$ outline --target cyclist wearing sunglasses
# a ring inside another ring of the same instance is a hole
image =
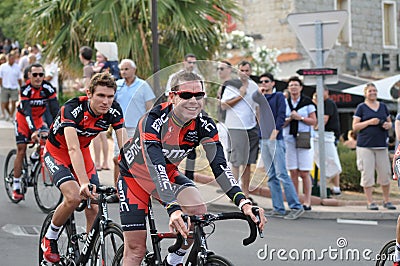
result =
[[[223,190],[242,211],[256,221],[255,217],[251,211],[252,204],[244,195],[233,176],[226,162],[222,146],[219,140],[216,126],[212,119],[203,112],[204,85],[201,78],[197,74],[185,72],[176,75],[172,82],[172,90],[169,95],[169,102],[161,104],[155,107],[140,120],[134,136],[121,151],[120,158],[120,167],[121,175],[118,181],[121,223],[124,231],[124,265],[139,265],[146,252],[146,224],[145,220],[150,195],[157,198],[163,205],[170,217],[169,226],[171,231],[179,232],[186,238],[189,230],[180,216],[184,213],[190,215],[202,214],[206,212],[206,207],[202,198],[193,181],[179,172],[178,166],[191,150],[202,144],[216,180]],[[183,257],[190,245],[183,246],[175,253],[168,254],[164,265],[176,265],[183,262]],[[260,210],[261,221],[259,227],[263,229],[265,222],[263,210]]]
[[[48,107],[53,119],[56,116],[59,109],[59,105],[57,99],[57,93],[55,88],[48,82],[44,80],[44,68],[41,64],[35,63],[29,67],[28,77],[29,78],[24,86],[21,87],[20,92],[20,102],[18,106],[15,120],[17,151],[16,158],[14,164],[13,197],[16,200],[22,199],[24,196],[22,191],[20,191],[20,186],[22,166],[23,159],[25,156],[27,145],[30,141],[38,141],[39,128],[47,127],[43,120],[43,114]]]

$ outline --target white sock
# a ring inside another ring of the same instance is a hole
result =
[[[19,178],[13,177],[13,190],[16,190],[21,188],[20,186],[21,178]]]
[[[174,266],[180,263],[183,263],[183,260],[186,253],[186,250],[181,248],[179,250],[173,253],[169,253],[167,257],[167,261],[170,265]]]
[[[60,227],[54,225],[52,221],[51,224],[48,229],[45,236],[48,239],[57,239],[58,235],[58,234]]]

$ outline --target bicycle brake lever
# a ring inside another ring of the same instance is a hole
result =
[[[261,221],[258,208],[257,207],[253,207],[252,210],[253,214],[254,214],[258,221],[256,224],[257,224],[257,228],[260,238],[263,238],[264,236],[263,232],[259,227],[259,225]]]
[[[90,209],[91,209],[91,200],[90,196],[87,200],[87,208]],[[92,194],[93,189],[93,185],[92,184],[88,184],[88,187],[91,194]]]

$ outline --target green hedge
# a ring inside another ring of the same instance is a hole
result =
[[[341,143],[339,143],[337,147],[342,168],[342,172],[340,175],[340,185],[343,190],[347,190],[361,192],[364,190],[360,185],[360,177],[361,175],[357,168],[356,161],[356,151],[348,148]]]

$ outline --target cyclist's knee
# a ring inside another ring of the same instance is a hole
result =
[[[79,195],[75,195],[68,193],[67,193],[63,195],[64,197],[64,203],[67,207],[74,208],[78,207],[81,201],[81,199]]]
[[[146,251],[146,244],[138,239],[136,239],[140,241],[124,241],[124,260],[135,262],[133,261],[140,262],[144,258]]]

